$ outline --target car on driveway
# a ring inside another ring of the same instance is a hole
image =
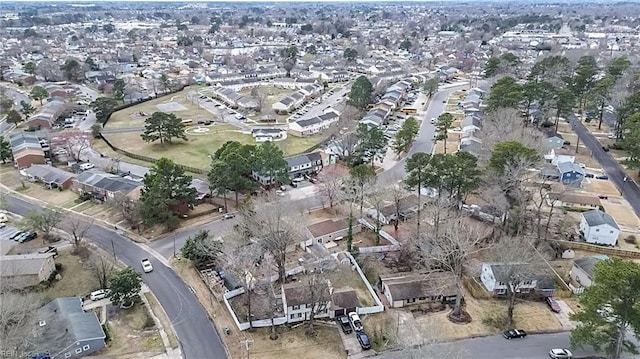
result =
[[[371,348],[371,344],[367,335],[367,334],[361,331],[356,333],[357,338],[362,348],[366,350]]]
[[[560,307],[556,300],[552,297],[547,297],[546,296],[545,301],[549,307],[553,312],[558,313],[561,311]]]
[[[337,320],[342,330],[345,334],[349,334],[352,333],[352,330],[350,322],[347,316],[343,315],[337,318]]]
[[[153,270],[153,268],[149,259],[145,258],[141,260],[141,264],[144,272],[147,273],[152,272]]]
[[[97,301],[105,298],[109,296],[110,292],[111,292],[110,289],[101,289],[96,291],[95,291],[90,294],[90,300],[95,301]]]
[[[551,349],[549,353],[549,357],[553,359],[569,359],[573,358],[573,356],[572,352],[567,349]]]
[[[522,338],[526,337],[527,333],[523,330],[519,329],[510,329],[503,332],[503,336],[507,339]]]
[[[348,315],[352,328],[357,332],[363,331],[363,326],[358,314],[355,312],[350,312]]]

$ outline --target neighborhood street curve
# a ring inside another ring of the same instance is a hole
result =
[[[184,358],[190,359],[213,358],[227,358],[226,351],[216,330],[205,310],[190,289],[184,282],[171,268],[166,266],[141,246],[128,239],[112,228],[108,228],[98,224],[92,224],[86,235],[86,239],[109,253],[115,252],[117,259],[132,267],[141,274],[144,281],[154,294],[166,312],[179,340]],[[41,206],[9,194],[6,197],[9,211],[23,216],[27,211],[40,208]],[[140,262],[141,258],[150,258],[154,269],[152,273],[142,273]]]

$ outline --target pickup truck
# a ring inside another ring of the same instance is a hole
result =
[[[350,322],[348,317],[343,315],[337,318],[337,320],[342,330],[345,334],[349,334],[352,333],[352,330]]]
[[[361,321],[357,313],[355,312],[351,312],[347,315],[349,315],[349,319],[352,327],[354,331],[358,332],[363,331],[363,326]]]

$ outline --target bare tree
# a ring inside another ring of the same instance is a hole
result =
[[[61,133],[57,136],[62,140],[63,145],[69,153],[75,160],[80,161],[82,152],[86,149],[90,147],[90,141],[87,134],[82,131],[77,130]]]
[[[274,283],[270,281],[265,280],[260,282],[255,289],[255,295],[263,299],[259,302],[261,307],[256,310],[259,312],[266,312],[270,319],[271,323],[271,328],[270,339],[274,340],[278,339],[278,335],[275,324],[275,319],[276,315],[281,315],[283,311],[281,304],[281,296],[279,291],[277,292],[274,286]]]
[[[51,59],[44,59],[38,63],[37,70],[37,74],[43,77],[45,81],[57,81],[62,80],[62,72],[59,65]]]
[[[482,147],[479,159],[480,162],[486,163],[490,157],[492,151],[496,144],[500,142],[515,141],[519,142],[529,148],[534,149],[540,153],[544,153],[544,141],[541,140],[542,136],[541,132],[534,128],[525,125],[518,110],[509,108],[500,108],[486,115],[479,135],[482,139]]]
[[[290,246],[301,240],[300,212],[297,212],[298,208],[291,208],[290,204],[282,202],[279,197],[274,197],[272,202],[256,201],[255,205],[247,205],[242,208],[240,212],[243,219],[242,223],[238,227],[244,235],[254,239],[272,256],[275,264],[278,269],[279,283],[284,283],[286,275],[286,264],[287,254]]]
[[[64,219],[65,215],[63,212],[57,209],[49,208],[44,208],[40,210],[31,210],[26,213],[24,217],[25,225],[34,229],[43,234],[43,241],[50,239],[50,234],[57,225]]]
[[[309,335],[315,335],[314,320],[316,315],[325,312],[328,308],[328,304],[330,300],[329,283],[326,274],[319,268],[314,268],[307,271],[304,280],[304,284],[308,292],[309,303],[306,304],[311,305],[311,310],[309,314],[308,327],[306,333]]]
[[[39,341],[33,332],[36,327],[39,320],[38,315],[38,310],[42,303],[42,300],[36,291],[15,291],[22,286],[14,285],[11,281],[3,277],[0,287],[0,347],[2,351],[10,356],[19,353],[30,353],[37,348]]]
[[[380,241],[380,232],[382,225],[380,212],[389,197],[388,186],[384,184],[376,182],[369,189],[366,193],[367,202],[373,206],[373,213],[372,217],[374,221],[376,238],[375,241],[376,245],[379,245]]]
[[[109,201],[110,205],[117,210],[123,219],[127,221],[131,227],[139,231],[142,224],[142,217],[141,212],[140,205],[139,201],[135,201],[125,196],[116,195],[113,201]]]
[[[442,222],[439,233],[435,234],[424,233],[420,238],[418,246],[423,263],[426,267],[450,272],[455,278],[456,300],[453,311],[448,315],[453,322],[470,321],[470,317],[462,308],[462,301],[464,284],[463,277],[468,260],[482,248],[480,244],[490,235],[490,229],[474,221],[457,211],[450,211]]]
[[[113,261],[107,259],[100,255],[94,255],[88,260],[89,266],[89,271],[96,280],[100,286],[100,288],[108,288],[109,280],[110,276],[115,270],[115,266]]]
[[[397,233],[401,214],[402,199],[407,196],[407,191],[403,189],[399,183],[391,184],[388,188],[388,199],[392,202],[394,209],[394,214],[395,218],[393,220],[394,229]]]
[[[516,296],[527,291],[527,288],[533,284],[543,272],[543,266],[542,259],[536,251],[529,239],[523,236],[511,237],[505,236],[495,245],[492,251],[494,264],[492,265],[499,268],[500,277],[495,279],[506,284],[506,295],[508,300],[507,313],[505,327],[510,327],[513,323],[513,314],[516,302]]]
[[[244,290],[244,294],[246,299],[245,303],[247,310],[247,315],[246,319],[249,323],[250,328],[253,327],[252,322],[253,318],[252,305],[252,296],[257,280],[254,275],[256,267],[263,256],[263,251],[259,245],[255,243],[246,243],[246,242],[226,249],[224,255],[226,264],[225,268],[237,279]]]
[[[333,208],[337,201],[338,201],[341,189],[345,182],[346,176],[341,173],[335,165],[325,169],[318,175],[319,181],[320,193],[326,198],[329,203],[329,207]]]
[[[78,253],[81,243],[85,236],[87,232],[93,224],[93,218],[89,221],[77,216],[69,218],[68,226],[68,230],[72,237],[74,248],[75,253]]]

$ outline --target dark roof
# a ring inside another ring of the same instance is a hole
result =
[[[557,163],[557,167],[560,173],[563,173],[576,172],[584,176],[585,174],[584,170],[577,164],[570,162],[566,161],[568,162],[561,162]]]
[[[329,234],[334,233],[347,228],[348,226],[348,221],[345,217],[340,219],[329,219],[306,227],[310,231],[314,238],[320,237]]]
[[[311,126],[318,123],[320,123],[323,121],[318,117],[313,117],[313,118],[301,120],[296,121],[296,122],[299,126],[304,128],[305,127]]]
[[[126,194],[143,185],[142,183],[124,178],[120,177],[106,177],[97,182],[94,186],[95,187],[105,190],[109,192],[120,192]]]
[[[49,352],[51,357],[55,357],[61,353],[61,351],[77,342],[86,341],[96,339],[105,339],[105,334],[95,313],[91,312],[84,312],[81,299],[78,297],[64,297],[55,299],[39,309],[38,313],[40,320],[39,324],[36,323],[38,332],[39,352]]]
[[[309,291],[309,287],[301,283],[290,283],[283,286],[287,306],[295,306],[305,304],[311,304],[311,295]],[[328,285],[325,283],[327,293],[329,290]]]
[[[507,283],[510,281],[509,276],[514,274],[513,269],[515,266],[526,265],[523,263],[488,263],[491,268],[493,273],[496,280],[500,282]]]
[[[573,264],[577,267],[581,268],[590,278],[593,278],[593,276],[595,268],[595,264],[600,261],[606,259],[602,257],[590,256],[592,257],[587,257],[576,259],[575,259]]]
[[[356,293],[354,289],[349,287],[346,287],[335,290],[331,296],[332,306],[334,308],[352,308],[361,306]]]
[[[618,225],[612,216],[598,209],[594,209],[586,212],[583,212],[582,215],[585,219],[588,225],[592,227],[601,225],[606,224],[619,230],[620,229]]]
[[[431,296],[443,296],[447,297],[456,295],[455,283],[455,279],[451,273],[447,272],[433,272],[428,274],[417,274],[407,273],[403,275],[402,273],[381,277],[382,282],[386,284],[393,300],[406,300],[416,298]]]
[[[302,154],[286,158],[285,159],[287,162],[289,167],[299,166],[300,165],[308,163],[317,161],[322,159],[321,155],[316,152],[312,152],[314,153],[310,153]]]
[[[61,169],[46,165],[33,164],[29,167],[24,170],[27,174],[36,178],[40,180],[45,183],[54,183],[58,185],[62,185],[65,182],[75,177],[75,174],[65,171]]]

